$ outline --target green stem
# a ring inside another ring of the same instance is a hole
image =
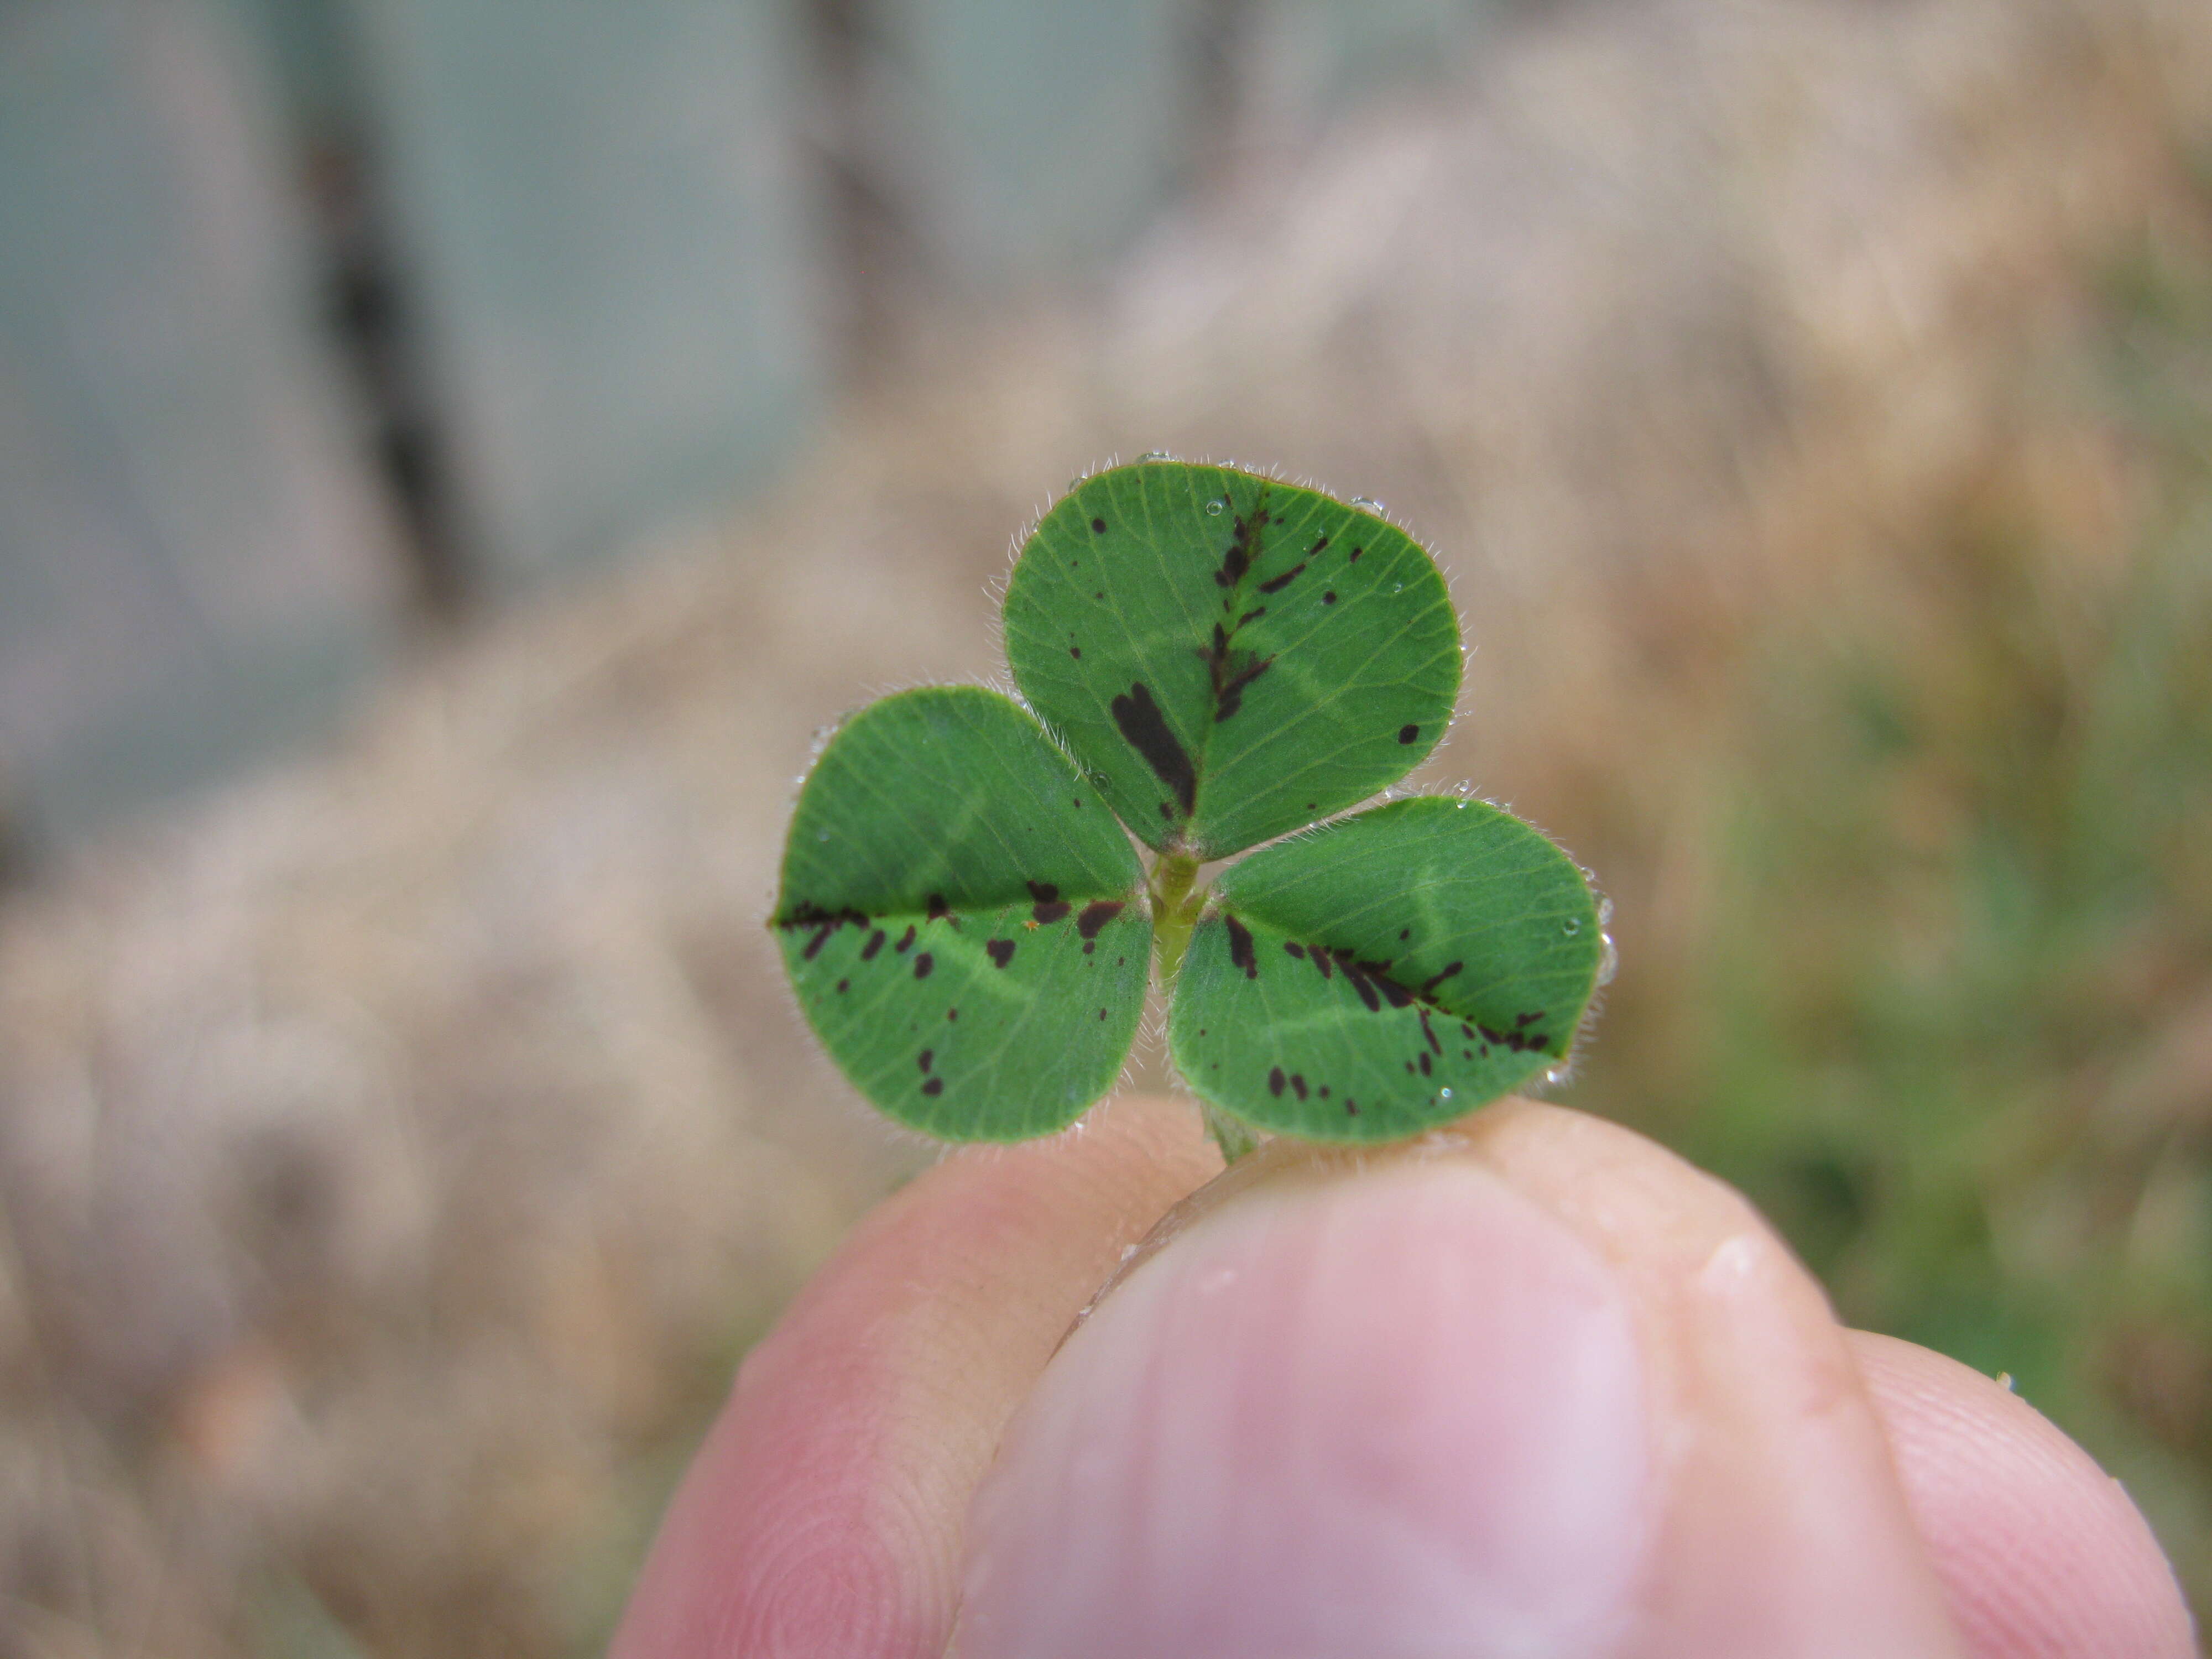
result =
[[[1159,978],[1163,988],[1172,985],[1188,945],[1189,938],[1205,897],[1205,890],[1195,885],[1199,861],[1186,854],[1164,854],[1154,863],[1150,884]]]
[[[1157,961],[1162,988],[1171,988],[1208,893],[1196,881],[1199,860],[1185,854],[1166,854],[1154,861],[1149,889],[1154,921]],[[1255,1138],[1242,1124],[1209,1108],[1202,1108],[1204,1120],[1226,1164],[1232,1164],[1257,1144]]]

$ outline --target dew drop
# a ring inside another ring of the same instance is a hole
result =
[[[1218,516],[1224,509],[1226,503],[1219,499],[1207,502],[1206,510],[1209,516]]]
[[[1381,501],[1362,496],[1353,496],[1350,501],[1353,507],[1375,513],[1381,513],[1386,510]]]
[[[1437,1097],[1440,1104],[1449,1104],[1454,1100],[1454,1091],[1449,1087],[1443,1087],[1438,1092]]]
[[[1139,459],[1143,462],[1158,462],[1169,460],[1171,457],[1169,452],[1158,450],[1145,452]]]
[[[1563,933],[1570,937],[1578,934],[1581,930],[1582,925],[1580,919],[1571,917],[1565,920],[1563,924]]]
[[[1619,952],[1610,933],[1601,933],[1601,956],[1595,980],[1596,987],[1601,988],[1610,984],[1617,974],[1619,964]]]

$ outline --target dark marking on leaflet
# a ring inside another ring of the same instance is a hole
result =
[[[1292,1089],[1300,1101],[1304,1101],[1308,1097],[1307,1084],[1301,1074],[1292,1073],[1289,1080]]]
[[[1251,567],[1255,556],[1260,532],[1272,520],[1262,498],[1249,515],[1237,517],[1230,546],[1214,578],[1218,586],[1232,589]]]
[[[933,957],[930,952],[925,951],[916,955],[914,966],[914,977],[918,980],[927,978],[933,969]]]
[[[936,1097],[942,1093],[944,1085],[942,1078],[930,1077],[921,1085],[921,1092],[927,1096]]]
[[[1103,928],[1117,916],[1125,907],[1125,901],[1100,900],[1087,905],[1076,919],[1079,936],[1086,941],[1094,941]]]
[[[1296,958],[1304,959],[1307,954],[1304,948],[1295,941],[1286,941],[1285,945],[1285,952]]]
[[[1279,1097],[1283,1093],[1285,1085],[1285,1074],[1279,1066],[1272,1067],[1268,1075],[1267,1083],[1272,1094]]]
[[[1015,940],[1002,939],[994,939],[986,942],[985,951],[997,968],[1003,969],[1009,964],[1014,954],[1016,946]]]
[[[933,1050],[930,1048],[924,1048],[919,1054],[917,1060],[920,1070],[926,1075],[931,1071],[933,1060]]]
[[[1161,711],[1143,683],[1133,683],[1128,695],[1113,697],[1109,708],[1121,734],[1173,793],[1186,817],[1194,810],[1197,776],[1191,758],[1168,726]]]
[[[1218,724],[1233,716],[1241,706],[1243,690],[1267,671],[1273,659],[1236,649],[1220,623],[1214,624],[1211,645],[1199,654],[1206,662],[1215,700],[1214,719]]]
[[[884,930],[878,928],[872,931],[860,954],[862,962],[872,960],[879,951],[885,941],[886,935]]]
[[[1281,591],[1299,575],[1306,568],[1305,562],[1302,562],[1286,571],[1266,582],[1260,584],[1258,590],[1262,594],[1272,595]]]
[[[1056,922],[1065,918],[1073,908],[1069,902],[1060,900],[1056,884],[1030,880],[1026,884],[1034,902],[1032,915],[1036,924],[1043,925]]]
[[[1252,935],[1237,920],[1224,914],[1223,918],[1229,941],[1231,966],[1243,969],[1248,980],[1257,980],[1256,957]]]
[[[916,938],[916,927],[910,923],[903,934],[893,947],[896,953],[902,954],[911,948]]]
[[[927,897],[926,908],[926,920],[933,921],[945,917],[949,913],[949,907],[944,895],[940,893],[932,893]]]
[[[1106,523],[1103,518],[1094,517],[1091,522],[1091,527],[1094,533],[1103,533],[1106,529]]]
[[[1437,974],[1424,982],[1420,988],[1420,995],[1425,1000],[1433,1000],[1436,988],[1445,981],[1459,974],[1464,966],[1462,961],[1455,960]]]
[[[1401,744],[1409,745],[1417,740],[1420,731],[1418,725],[1409,723],[1401,727],[1398,734],[1398,740]]]

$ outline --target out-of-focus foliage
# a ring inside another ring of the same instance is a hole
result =
[[[1824,1277],[1850,1322],[1923,1342],[2015,1384],[2101,1456],[2153,1514],[2201,1601],[2212,1593],[2212,174],[2200,214],[2153,228],[2104,283],[2075,355],[2051,365],[2097,422],[2105,465],[2089,472],[2031,444],[2002,450],[1934,525],[1911,527],[1899,557],[1852,585],[1818,621],[1795,618],[1757,642],[1741,690],[1741,738],[1721,771],[1702,974],[1600,1057],[1603,1094],[1758,1200]],[[2100,564],[2068,524],[2111,468],[2124,483],[2136,536],[2122,559]]]

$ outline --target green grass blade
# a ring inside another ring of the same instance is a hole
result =
[[[1567,1055],[1593,994],[1604,946],[1595,900],[1578,867],[1535,830],[1486,803],[1421,796],[1392,803],[1258,852],[1224,874],[1193,937],[1175,988],[1168,1030],[1171,1055],[1189,1086],[1205,1102],[1256,1127],[1322,1141],[1377,1141],[1403,1137],[1453,1118],[1541,1076]]]
[[[1151,927],[1139,894],[1141,873],[1134,851],[1106,805],[1025,712],[1000,695],[974,688],[932,688],[887,697],[852,717],[831,738],[803,787],[789,833],[774,927],[804,1014],[845,1075],[883,1111],[944,1139],[1012,1140],[1049,1133],[1070,1122],[1109,1088],[1122,1066],[1144,1004]]]
[[[1442,577],[1424,549],[1377,516],[1319,493],[1227,468],[1158,460],[1115,468],[1086,479],[1044,516],[1016,564],[1004,608],[1008,660],[1024,696],[1091,772],[1116,812],[1151,846],[1218,859],[1359,801],[1401,778],[1433,747],[1449,720],[1462,677],[1458,626]]]

